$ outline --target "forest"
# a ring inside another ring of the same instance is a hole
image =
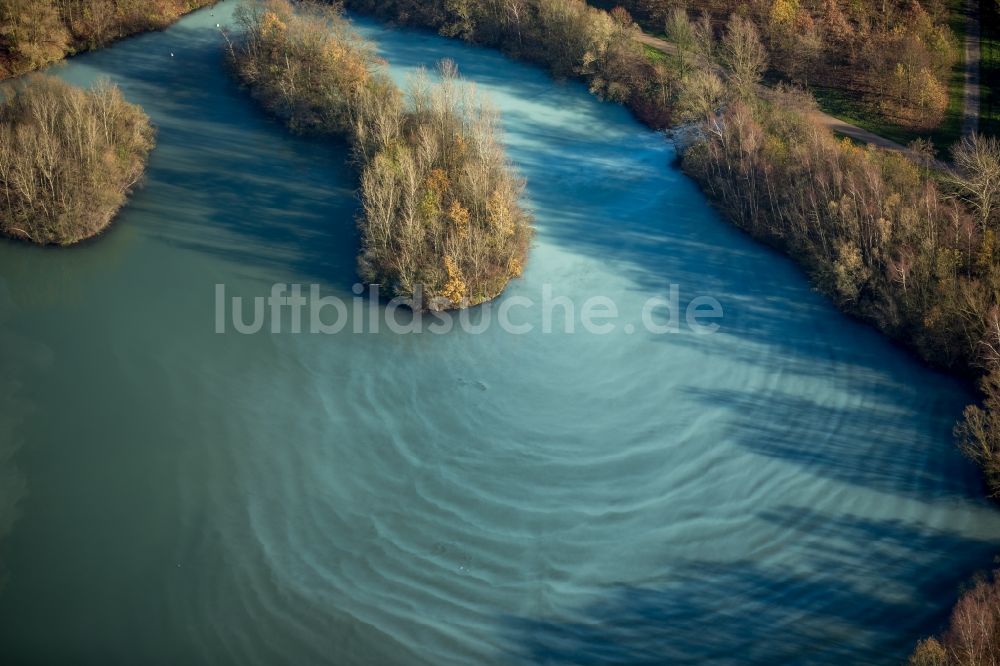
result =
[[[98,48],[123,37],[146,31],[164,28],[182,15],[213,3],[217,0],[4,0],[0,5],[0,78],[8,78],[33,70],[77,52]]]
[[[0,233],[40,244],[71,244],[98,234],[106,227],[124,203],[127,194],[142,176],[148,156],[154,145],[154,133],[148,118],[141,108],[125,101],[118,88],[105,81],[86,91],[69,85],[53,77],[34,75],[19,86],[0,106],[0,190],[4,194],[0,206]]]
[[[524,184],[515,174],[501,146],[496,115],[457,74],[452,64],[442,63],[441,83],[432,83],[427,75],[417,77],[401,92],[380,68],[372,48],[357,36],[335,8],[306,3],[294,8],[285,0],[245,3],[236,12],[242,31],[232,45],[232,63],[238,75],[267,110],[283,119],[295,131],[346,137],[361,172],[361,248],[358,264],[363,280],[381,285],[416,308],[447,309],[478,304],[500,294],[510,279],[521,274],[530,237],[530,216],[518,203]]]

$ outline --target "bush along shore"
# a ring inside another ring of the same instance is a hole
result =
[[[951,164],[942,166],[928,142],[914,142],[907,154],[863,147],[835,137],[810,119],[816,103],[805,91],[789,88],[766,89],[759,85],[771,59],[755,23],[734,12],[722,26],[676,7],[667,12],[666,31],[677,52],[648,59],[658,64],[626,66],[640,47],[625,43],[637,34],[623,10],[603,15],[580,0],[521,0],[511,3],[452,0],[347,0],[348,7],[405,24],[424,26],[549,66],[554,74],[581,77],[602,97],[625,103],[653,128],[665,117],[684,125],[683,167],[732,223],[795,258],[836,305],[912,348],[930,364],[979,380],[983,402],[968,407],[955,432],[961,447],[983,470],[992,496],[1000,494],[1000,190],[1000,142],[994,137],[968,135],[951,149]],[[914,664],[966,665],[1000,663],[1000,583],[991,578],[981,580],[962,597],[943,636],[922,641],[912,658]]]
[[[34,75],[16,87],[0,107],[0,233],[40,244],[72,244],[95,235],[105,229],[126,200],[127,194],[142,176],[148,156],[154,145],[154,133],[148,118],[140,107],[126,102],[117,87],[102,81],[90,90],[81,90],[52,77]]]
[[[260,103],[295,131],[346,137],[361,172],[361,251],[358,262],[360,275],[366,282],[379,285],[416,308],[445,309],[472,306],[497,297],[511,279],[521,274],[531,234],[531,216],[518,203],[524,183],[515,176],[500,144],[496,113],[478,98],[473,88],[460,80],[452,64],[442,63],[440,83],[433,83],[425,72],[413,78],[405,91],[400,91],[383,71],[372,47],[357,35],[335,7],[273,0],[243,3],[236,14],[242,32],[230,42],[234,70]]]
[[[75,53],[103,47],[118,39],[138,33],[165,28],[185,14],[214,3],[218,0],[3,0],[0,4],[0,79],[16,76],[41,67]]]

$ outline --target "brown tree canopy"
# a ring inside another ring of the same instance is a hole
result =
[[[108,225],[143,172],[148,155],[153,146],[153,131],[145,114],[140,107],[127,103],[117,88],[104,81],[86,92],[52,77],[34,75],[18,87],[12,95],[0,105],[0,232],[42,244],[71,244],[99,233]]]
[[[165,27],[185,13],[213,3],[218,0],[1,0],[0,5],[0,78],[15,76],[35,69],[78,51],[100,47],[116,39],[136,33]]]

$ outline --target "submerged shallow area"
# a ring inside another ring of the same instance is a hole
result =
[[[386,305],[364,301],[354,310],[356,181],[343,146],[289,136],[226,77],[216,23],[228,22],[232,1],[188,16],[172,28],[73,59],[51,71],[76,84],[107,76],[150,115],[160,130],[146,181],[106,236],[66,252],[0,242],[0,662],[302,664],[461,663],[898,663],[918,637],[938,628],[963,582],[1000,552],[1000,515],[985,501],[977,472],[956,453],[949,432],[970,394],[862,325],[838,314],[789,262],[726,225],[672,163],[672,147],[615,106],[598,103],[578,84],[555,84],[541,71],[453,41],[356,19],[400,77],[448,57],[502,109],[508,152],[525,178],[538,231],[526,271],[493,307],[469,313],[474,324],[513,298],[540,302],[546,285],[580,307],[589,296],[608,296],[622,313],[610,334],[543,332],[541,308],[513,307],[510,317],[535,328],[519,336],[492,325],[482,333],[349,332]],[[230,296],[267,297],[274,283],[314,284],[350,303],[348,328],[336,335],[216,333],[216,284]],[[677,284],[682,305],[701,295],[717,299],[726,312],[715,335],[652,334],[640,319],[646,301],[666,295]]]

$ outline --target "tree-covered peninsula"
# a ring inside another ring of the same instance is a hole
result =
[[[36,243],[68,245],[96,235],[106,228],[124,203],[128,193],[142,176],[148,156],[154,145],[154,131],[141,107],[126,102],[119,89],[104,81],[87,91],[52,77],[37,75],[18,85],[0,107],[0,233]]]
[[[309,3],[291,4],[285,0],[246,3],[236,11],[242,33],[232,41],[232,60],[237,74],[263,106],[296,131],[345,137],[351,145],[353,156],[361,172],[361,249],[358,261],[361,277],[422,308],[445,309],[475,305],[499,296],[510,279],[521,274],[531,234],[530,217],[519,203],[524,184],[514,173],[499,140],[497,114],[479,98],[472,87],[462,82],[452,64],[443,64],[439,84],[423,74],[413,78],[403,92],[384,73],[371,45],[364,42],[335,8]]]

